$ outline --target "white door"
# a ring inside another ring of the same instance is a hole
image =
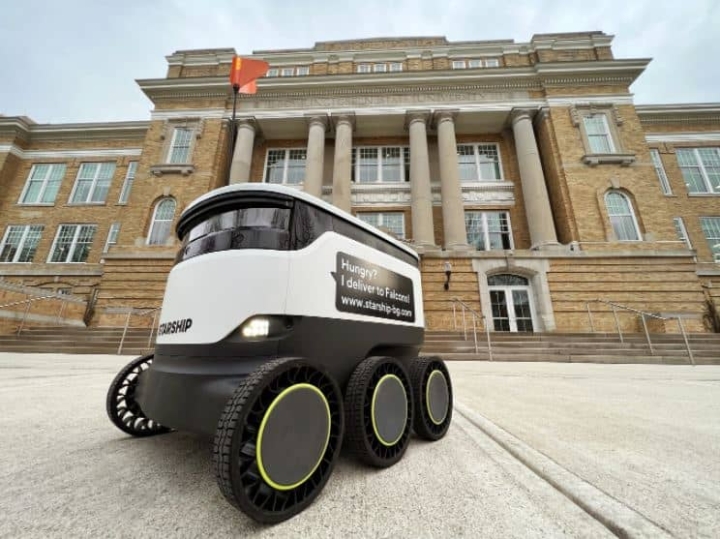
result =
[[[534,315],[531,298],[531,291],[527,279],[513,275],[496,275],[488,278],[494,331],[523,332],[533,332],[535,327],[534,320]]]

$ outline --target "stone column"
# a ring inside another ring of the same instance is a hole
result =
[[[332,199],[333,205],[346,212],[351,213],[351,178],[352,156],[352,136],[355,117],[354,113],[332,114],[336,129],[335,140]]]
[[[557,237],[549,198],[532,123],[532,117],[535,111],[527,109],[512,109],[511,118],[519,166],[519,170],[526,213],[531,239],[531,249],[537,249],[550,245],[558,245]]]
[[[255,136],[257,128],[257,124],[254,118],[242,118],[238,120],[237,137],[230,170],[229,184],[250,182],[250,172]]]
[[[461,186],[459,178],[458,160],[454,121],[457,111],[446,110],[435,112],[435,122],[437,127],[441,186],[442,208],[445,250],[459,250],[468,249],[467,236],[464,215],[464,209]]]
[[[429,111],[409,111],[406,116],[406,123],[409,131],[410,147],[410,176],[413,242],[418,247],[435,247],[434,229],[432,207],[432,199],[427,138],[427,121],[429,117]]]
[[[327,124],[327,115],[312,115],[307,118],[309,126],[306,166],[304,186],[304,191],[318,198],[322,198],[322,191],[324,164],[324,157],[325,135]]]

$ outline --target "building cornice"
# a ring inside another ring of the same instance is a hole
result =
[[[143,142],[150,124],[146,121],[138,121],[95,123],[41,124],[36,124],[24,117],[0,117],[0,135],[10,134],[28,142],[55,141],[75,141],[121,140]]]
[[[697,104],[675,104],[653,105],[636,105],[636,111],[641,122],[644,125],[655,124],[673,123],[677,124],[706,123],[713,123],[720,124],[720,103],[701,103]]]
[[[258,81],[258,95],[241,95],[241,101],[282,99],[301,97],[367,96],[430,92],[449,92],[470,90],[493,91],[522,90],[541,90],[546,87],[607,85],[611,84],[630,85],[647,66],[649,59],[635,59],[594,62],[564,62],[517,68],[495,68],[471,72],[467,70],[454,70],[367,74],[320,75],[307,77],[265,78]],[[230,98],[231,90],[225,77],[199,77],[195,78],[145,79],[136,80],[143,92],[154,102],[177,99],[209,98]]]

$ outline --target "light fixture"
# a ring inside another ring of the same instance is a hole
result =
[[[267,337],[269,333],[270,323],[268,319],[260,317],[255,317],[242,326],[242,336],[248,338]]]

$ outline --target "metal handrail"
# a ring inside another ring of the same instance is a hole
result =
[[[462,308],[463,331],[464,339],[467,340],[467,327],[465,311],[469,311],[472,316],[474,342],[475,352],[479,352],[477,336],[477,327],[476,320],[479,319],[483,321],[483,325],[485,329],[486,335],[489,361],[492,361],[493,359],[489,325],[487,323],[486,317],[481,313],[476,312],[471,306],[458,298],[451,298],[453,309],[453,318],[454,328],[457,332],[457,321],[456,304],[460,304]]]
[[[0,305],[0,310],[16,305],[27,304],[17,331],[17,335],[19,336],[24,327],[32,303],[36,301],[40,301],[48,299],[57,299],[61,300],[60,310],[57,317],[58,324],[64,311],[67,299],[61,297],[57,295],[48,295],[44,296],[34,296],[27,299],[12,302]]]
[[[157,307],[152,309],[144,310],[132,308],[127,308],[127,316],[122,336],[119,345],[117,353],[119,355],[121,354],[127,332],[129,328],[131,316],[135,315],[140,316],[146,316],[152,313],[154,313],[153,321],[151,327],[151,331],[148,340],[148,348],[150,348],[157,321],[158,312],[162,307]]]
[[[617,314],[617,309],[621,309],[635,313],[641,316],[644,331],[651,355],[655,355],[655,351],[651,340],[646,321],[646,317],[665,321],[675,319],[677,320],[691,364],[695,366],[694,356],[692,352],[685,328],[681,318],[678,316],[672,316],[666,317],[656,314],[643,311],[598,298],[597,299],[586,302],[586,306],[591,332],[595,332],[590,303],[602,303],[611,306],[613,313],[620,342],[624,344],[624,339]]]

